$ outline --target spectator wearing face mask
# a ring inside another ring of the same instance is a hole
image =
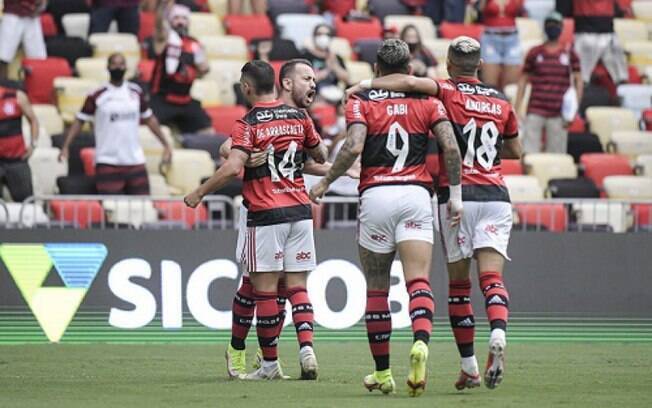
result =
[[[80,132],[84,122],[93,122],[95,138],[96,186],[99,194],[126,194],[145,195],[149,194],[149,184],[144,153],[139,141],[139,127],[141,120],[145,123],[164,146],[163,163],[169,163],[171,159],[171,149],[165,139],[158,122],[148,105],[142,90],[138,85],[124,80],[126,69],[126,58],[121,54],[113,54],[108,59],[108,70],[110,74],[110,81],[89,95],[69,130],[60,154],[59,161],[68,160],[69,148],[74,139]]]
[[[199,42],[188,35],[190,11],[186,6],[175,4],[173,0],[159,0],[157,8],[156,29],[154,47],[156,55],[156,61],[150,87],[152,96],[151,101],[152,110],[162,124],[178,128],[181,133],[213,133],[211,119],[202,108],[199,102],[191,97],[190,90],[195,79],[204,75],[208,72],[209,68],[206,56]]]
[[[348,85],[349,76],[344,61],[341,57],[330,50],[330,46],[333,36],[333,32],[331,27],[325,24],[321,24],[316,26],[313,32],[313,39],[312,44],[308,45],[301,58],[307,59],[312,65],[316,74],[317,91],[321,92],[323,87],[336,86],[341,82]]]
[[[552,153],[567,153],[567,130],[568,124],[562,119],[562,107],[564,95],[571,85],[575,88],[578,98],[578,105],[581,99],[583,90],[583,84],[581,76],[579,58],[573,50],[562,45],[559,41],[563,25],[563,16],[556,11],[546,17],[544,24],[547,41],[543,44],[532,48],[527,55],[520,78],[514,110],[519,111],[524,99],[525,89],[529,82],[532,87],[526,117],[524,121],[525,129],[523,140],[523,149],[525,153],[536,153],[542,151],[542,130],[546,129],[546,141],[544,151]]]
[[[419,33],[417,29],[414,25],[409,24],[405,26],[401,32],[400,39],[407,43],[412,59],[410,63],[412,65],[413,75],[420,77],[426,77],[436,78],[436,68],[438,64],[436,59],[423,44]]]

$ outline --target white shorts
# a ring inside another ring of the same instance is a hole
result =
[[[41,59],[45,59],[47,55],[40,20],[38,17],[22,17],[12,14],[4,14],[0,23],[0,61],[10,63],[14,58],[21,42],[27,58]]]
[[[433,212],[430,195],[425,188],[414,185],[389,185],[374,187],[364,191],[360,199],[360,206],[358,240],[360,245],[370,251],[377,253],[390,253],[396,250],[396,246],[399,242],[409,240],[419,240],[433,243]]]
[[[241,205],[238,236],[236,248],[236,258],[244,271],[245,276],[250,273],[279,271],[288,272],[296,272],[311,271],[316,268],[316,255],[314,243],[313,226],[313,220],[304,220],[296,222],[254,227],[247,227],[247,210]]]
[[[465,201],[462,220],[458,227],[451,228],[448,216],[448,209],[446,204],[439,204],[441,234],[448,263],[454,262],[473,257],[475,250],[482,248],[493,248],[509,261],[507,250],[512,224],[512,205],[507,202],[481,202]]]

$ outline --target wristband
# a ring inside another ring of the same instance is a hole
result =
[[[361,88],[366,89],[371,89],[372,87],[372,79],[367,79],[360,81],[360,83],[359,84]]]
[[[462,190],[461,185],[457,184],[459,185],[451,185],[449,188],[449,193],[450,191],[449,198],[451,200],[455,200],[459,202],[463,201],[462,200]]]

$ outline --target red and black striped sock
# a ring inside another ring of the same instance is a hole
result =
[[[288,296],[287,292],[287,288],[284,280],[280,280],[278,286],[277,299],[276,297],[277,303],[280,322],[278,330],[278,334],[279,338],[283,329],[286,316],[286,308],[287,296]]]
[[[313,338],[314,322],[313,307],[309,299],[306,289],[305,287],[296,287],[288,288],[288,298],[292,306],[292,315],[297,335],[297,339],[300,347],[308,346],[313,347]]]
[[[256,329],[258,337],[259,345],[262,349],[263,359],[267,361],[276,361],[278,355],[277,350],[279,326],[280,322],[278,311],[278,307],[276,299],[278,293],[274,292],[265,292],[255,291],[256,301],[256,312],[257,324]]]
[[[462,280],[450,280],[449,285],[448,310],[450,322],[457,346],[461,357],[470,357],[474,355],[474,346],[475,324],[473,309],[470,299],[471,289],[471,282],[469,278]]]
[[[502,275],[498,272],[490,271],[486,271],[479,274],[480,287],[485,298],[485,306],[491,330],[498,329],[506,330],[509,312],[509,296],[503,282]]]
[[[232,308],[232,332],[231,345],[234,349],[241,350],[245,350],[245,341],[248,335],[252,322],[256,305],[253,294],[253,288],[248,276],[244,276],[240,287],[234,296]]]
[[[388,300],[388,292],[383,290],[368,290],[365,317],[368,339],[372,355],[375,362],[376,371],[388,370],[390,366],[390,341],[392,328],[391,317]]]
[[[408,293],[410,298],[409,307],[410,318],[412,322],[412,328],[414,341],[421,340],[427,344],[429,341],[432,330],[432,322],[435,308],[434,299],[429,280],[424,278],[417,278],[406,283]]]

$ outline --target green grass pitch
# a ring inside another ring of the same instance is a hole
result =
[[[430,348],[430,375],[426,393],[418,399],[408,398],[405,387],[409,341],[392,342],[392,365],[399,392],[389,396],[368,392],[361,386],[362,377],[372,369],[370,353],[364,341],[338,341],[329,339],[316,343],[321,370],[318,382],[296,380],[255,383],[227,380],[223,355],[225,342],[209,344],[46,344],[0,346],[0,407],[67,407],[260,407],[268,408],[281,407],[462,407],[652,407],[652,342],[513,342],[508,345],[506,376],[502,385],[493,391],[483,388],[458,393],[452,386],[459,370],[455,345],[450,341],[435,341]],[[280,351],[286,374],[298,376],[297,349],[291,331],[286,329]],[[486,359],[485,339],[479,339],[476,349],[482,365]],[[250,362],[255,352],[251,338],[248,356]]]

